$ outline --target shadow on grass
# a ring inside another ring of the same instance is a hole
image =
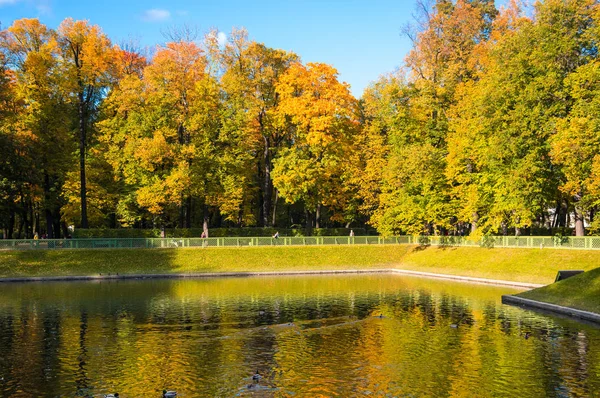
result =
[[[410,251],[415,252],[421,252],[426,250],[432,246],[430,245],[419,245],[415,247]]]
[[[0,254],[8,261],[0,261],[0,277],[39,276],[68,276],[132,274],[167,273],[177,272],[175,262],[177,255],[176,249],[81,249],[77,250],[59,249],[57,250],[40,250],[20,251]]]
[[[446,244],[442,245],[438,245],[434,246],[430,245],[419,245],[413,248],[411,252],[421,252],[426,250],[430,248],[435,249],[447,251],[445,250],[455,250],[459,248],[459,246],[457,246],[449,244],[445,245]]]

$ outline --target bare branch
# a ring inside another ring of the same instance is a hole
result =
[[[191,26],[187,24],[185,24],[178,26],[173,26],[169,27],[164,30],[161,30],[161,33],[166,40],[173,42],[195,42],[200,36],[199,30],[197,26]]]

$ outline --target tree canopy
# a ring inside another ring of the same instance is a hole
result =
[[[524,11],[516,0],[497,10],[492,0],[419,1],[415,25],[405,30],[414,43],[401,68],[373,82],[357,100],[331,64],[303,62],[298,55],[253,41],[245,29],[233,29],[226,43],[219,43],[217,30],[200,37],[190,29],[172,30],[166,43],[147,50],[132,43],[114,44],[99,26],[66,18],[55,31],[35,19],[20,19],[0,32],[0,225],[6,237],[31,237],[36,232],[55,237],[68,235],[67,224],[83,228],[236,226],[373,227],[383,234],[469,234],[476,238],[489,234],[519,234],[528,229],[551,233],[573,225],[578,236],[598,230],[596,215],[600,200],[600,62],[598,58],[600,7],[596,0],[545,0]]]

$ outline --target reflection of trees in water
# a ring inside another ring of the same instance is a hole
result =
[[[12,378],[12,369],[14,364],[6,353],[13,352],[15,342],[18,338],[15,332],[15,328],[19,326],[20,323],[18,319],[16,321],[13,314],[9,313],[0,315],[0,377],[4,377],[4,380],[0,382],[0,393],[3,393],[9,396],[15,394],[15,385],[14,380],[9,380],[9,377]]]
[[[58,387],[59,378],[57,373],[59,362],[61,329],[60,320],[60,312],[56,309],[48,309],[41,312],[42,322],[42,350],[41,354],[42,360],[44,386],[44,390],[53,391]]]
[[[596,337],[596,344],[590,344],[588,333],[581,330],[581,324],[568,320],[558,323],[551,318],[531,316],[518,309],[507,306],[490,305],[484,306],[482,323],[487,331],[495,331],[498,336],[494,344],[486,344],[485,351],[490,355],[500,356],[498,342],[509,345],[512,353],[510,358],[503,358],[507,361],[511,360],[515,367],[529,372],[526,380],[535,380],[541,395],[554,395],[560,392],[559,396],[589,396],[591,386],[597,386],[600,381],[598,373],[594,374],[588,371],[590,361],[595,362],[592,351],[600,348]],[[515,388],[524,380],[514,380]],[[587,330],[596,336],[596,331]],[[519,312],[519,316],[514,315]]]
[[[78,367],[76,377],[76,385],[78,391],[88,391],[91,382],[88,376],[88,348],[87,344],[88,322],[88,316],[86,312],[81,312],[80,317],[79,344],[78,363]]]
[[[303,385],[311,386],[316,394],[330,395],[342,388],[346,395],[417,394],[426,390],[441,394],[480,396],[492,391],[501,396],[507,385],[530,396],[551,394],[556,391],[567,391],[566,395],[585,396],[592,386],[599,386],[600,341],[597,332],[539,317],[525,315],[521,310],[481,301],[473,307],[474,299],[424,288],[368,290],[352,289],[330,291],[320,288],[274,294],[274,288],[265,292],[258,287],[203,290],[204,284],[157,283],[143,289],[142,284],[89,286],[50,303],[22,299],[16,305],[0,309],[0,376],[8,376],[15,387],[2,387],[9,395],[18,388],[31,392],[54,391],[87,394],[127,390],[129,396],[143,396],[150,391],[160,392],[164,388],[199,388],[205,395],[232,396],[248,383],[248,379],[257,368],[265,375],[265,382],[277,385],[284,391],[296,391]],[[522,334],[529,330],[533,336],[526,340]],[[373,317],[382,313],[384,318]]]
[[[467,301],[459,297],[446,294],[437,295],[425,290],[421,290],[401,294],[397,297],[390,297],[377,304],[385,304],[396,318],[401,319],[413,316],[417,312],[424,323],[430,327],[440,324],[446,325],[450,324],[465,325],[472,325],[474,322],[472,311]]]

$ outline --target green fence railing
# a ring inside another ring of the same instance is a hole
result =
[[[394,236],[390,237],[374,236],[358,236],[354,237],[334,236],[316,236],[312,237],[282,237],[278,238],[264,237],[230,237],[208,238],[93,238],[85,239],[40,239],[0,240],[0,250],[63,249],[135,248],[230,247],[281,246],[324,245],[395,245],[410,244],[458,247],[462,246],[469,247],[544,248],[577,249],[600,250],[600,236],[579,237],[505,236],[489,236],[479,241],[470,240],[466,237],[456,236]]]

